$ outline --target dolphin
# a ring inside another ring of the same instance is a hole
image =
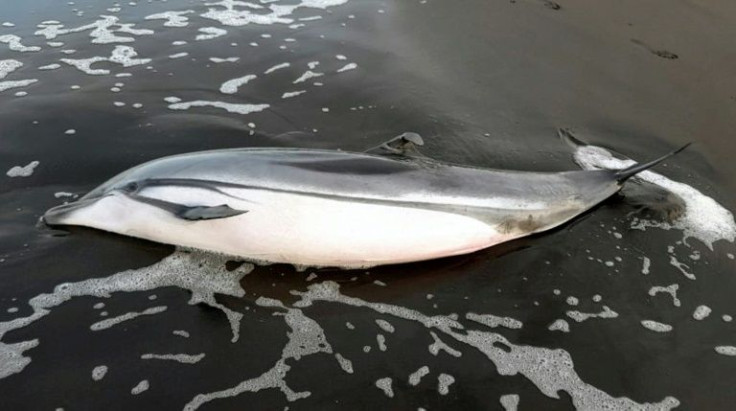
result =
[[[557,227],[587,211],[619,191],[630,177],[655,165],[685,148],[678,149],[656,160],[619,170],[584,170],[560,172],[530,172],[478,168],[442,162],[424,156],[416,149],[424,143],[417,133],[405,133],[366,152],[284,148],[246,148],[196,152],[157,159],[122,172],[74,202],[49,209],[42,218],[49,225],[79,225],[163,243],[227,254],[260,263],[287,263],[295,266],[357,268],[411,262],[470,253],[507,241]]]

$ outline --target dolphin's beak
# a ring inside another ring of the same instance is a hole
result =
[[[84,198],[74,202],[57,206],[50,209],[43,215],[42,220],[48,225],[64,225],[68,224],[67,219],[73,212],[88,206],[96,202],[101,197],[96,197],[94,198]]]

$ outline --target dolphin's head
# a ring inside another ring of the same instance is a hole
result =
[[[76,201],[51,208],[43,215],[43,221],[49,225],[82,225],[100,228],[94,221],[101,218],[120,221],[126,217],[122,207],[124,203],[132,201],[128,195],[137,191],[139,184],[135,177],[126,173],[122,173],[91,191]]]

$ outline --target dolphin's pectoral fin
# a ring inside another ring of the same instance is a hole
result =
[[[410,157],[427,158],[423,154],[418,151],[417,147],[425,145],[422,138],[419,134],[412,132],[406,132],[384,143],[365,151],[367,153],[372,154]]]
[[[224,218],[235,216],[242,214],[247,213],[247,210],[236,210],[224,204],[217,206],[182,206],[182,208],[176,215],[181,218],[192,221],[197,220],[206,220]]]
[[[171,213],[177,217],[182,219],[192,221],[217,219],[231,217],[246,213],[249,211],[234,209],[225,204],[214,206],[189,206],[158,199],[132,194],[127,195],[137,201],[154,206]]]

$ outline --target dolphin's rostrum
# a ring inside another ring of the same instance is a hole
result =
[[[287,263],[304,266],[331,266],[354,268],[417,261],[469,253],[503,242],[556,227],[588,210],[620,190],[624,182],[633,175],[655,165],[676,152],[649,163],[635,165],[623,170],[548,172],[525,172],[475,168],[436,161],[423,156],[415,149],[423,140],[416,133],[406,133],[365,153],[306,149],[270,148],[217,150],[171,156],[148,162],[121,173],[75,202],[50,209],[43,217],[49,225],[80,225],[145,239],[228,254],[255,261]]]

